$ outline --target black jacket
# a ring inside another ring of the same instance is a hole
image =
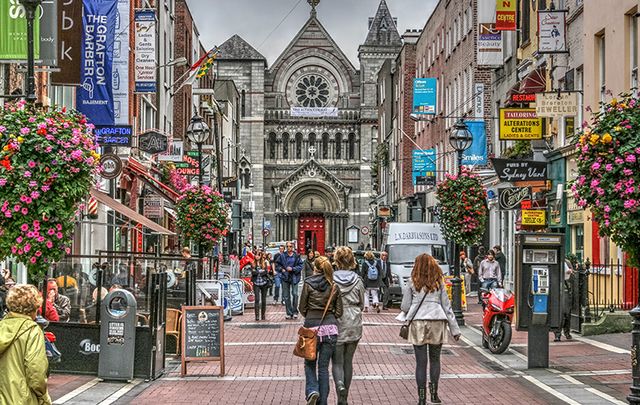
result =
[[[333,289],[324,276],[316,274],[306,279],[300,296],[299,311],[305,318],[304,327],[313,327],[319,325],[327,302],[331,295],[331,300],[323,324],[337,324],[337,318],[341,318],[343,311],[343,305],[337,285]]]

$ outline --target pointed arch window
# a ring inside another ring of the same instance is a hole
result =
[[[350,133],[348,136],[348,159],[351,160],[355,159],[355,148],[356,138],[354,133]]]
[[[339,133],[337,134],[336,135],[335,159],[341,159],[342,149],[342,135],[343,134]]]
[[[289,141],[290,143],[289,134],[287,133],[283,133],[282,138],[282,155],[283,159],[289,159]]]
[[[329,148],[329,134],[327,133],[323,133],[322,138],[322,157],[323,159],[327,159],[328,158]]]
[[[309,136],[309,148],[313,147],[316,148],[316,152],[317,151],[316,144],[316,134],[314,133],[310,133]]]
[[[244,117],[246,116],[246,91],[243,89],[241,92],[241,116]]]
[[[268,138],[269,158],[272,159],[276,159],[276,134],[274,133],[270,133]]]
[[[295,137],[296,159],[302,159],[302,153],[303,135],[300,133],[296,133]]]

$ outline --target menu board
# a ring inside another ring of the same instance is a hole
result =
[[[224,375],[224,328],[223,307],[219,306],[183,306],[182,325],[182,375],[186,374],[186,363],[189,361],[205,361],[209,360],[221,362],[221,371],[220,375]]]

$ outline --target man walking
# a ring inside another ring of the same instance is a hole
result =
[[[500,265],[501,273],[501,277],[500,284],[504,286],[504,279],[506,276],[506,257],[502,251],[501,246],[497,245],[492,249],[494,250],[496,254],[495,259],[498,263]]]
[[[382,294],[383,310],[388,310],[389,308],[390,295],[389,293],[390,285],[392,281],[392,278],[388,263],[388,253],[385,251],[381,252],[379,261],[381,269],[381,274],[383,282],[381,286]]]
[[[277,263],[278,268],[282,284],[282,288],[283,298],[285,302],[287,315],[285,319],[298,319],[298,284],[300,280],[303,263],[299,255],[294,252],[294,247],[292,242],[287,242],[285,253],[279,255]]]
[[[278,252],[274,255],[272,263],[272,270],[274,274],[274,296],[273,294],[274,301],[274,305],[280,304],[280,293],[282,280],[280,276],[281,272],[280,269],[279,260],[280,256],[284,253],[285,247],[284,245],[281,245]]]

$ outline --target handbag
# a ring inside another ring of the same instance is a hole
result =
[[[308,328],[303,326],[298,329],[298,338],[293,351],[293,355],[312,361],[316,360],[317,352],[317,338],[318,328]],[[324,310],[319,326],[322,325],[330,304],[333,300],[335,285],[331,289],[330,295]]]
[[[419,304],[410,320],[405,324],[401,326],[399,334],[400,337],[406,340],[408,339],[409,332],[409,328],[417,312],[426,298],[427,293],[425,292],[422,299]]]

